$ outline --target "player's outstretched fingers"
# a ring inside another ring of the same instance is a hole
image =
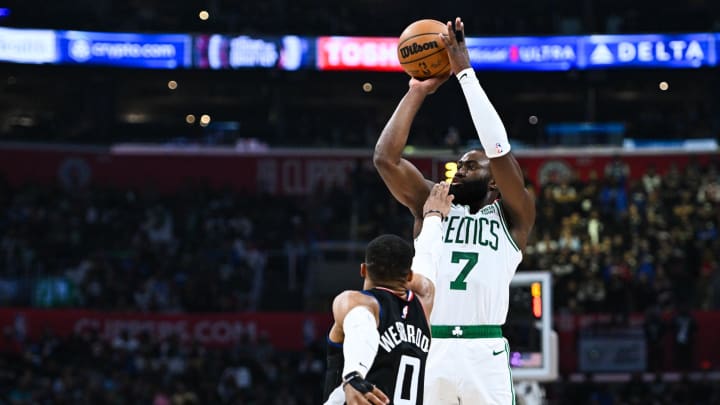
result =
[[[447,30],[448,34],[443,36],[444,41],[446,44],[448,46],[457,42],[455,35],[454,25],[452,21],[448,21],[446,24],[447,26]]]
[[[453,29],[453,33],[456,40],[459,43],[464,41],[464,24],[461,19],[460,17],[457,17],[455,21],[455,25]]]
[[[443,181],[444,182],[437,183],[434,185],[432,191],[433,195],[438,197],[438,198],[442,199],[448,194],[450,185],[447,183]]]
[[[433,196],[437,196],[442,192],[442,188],[441,184],[437,183],[435,184],[434,184],[431,190],[431,195]]]
[[[438,186],[440,191],[442,195],[447,195],[447,194],[449,191],[450,184],[447,182],[443,181],[439,183],[438,182]]]
[[[376,387],[374,387],[373,391],[367,394],[366,397],[370,402],[371,404],[376,405],[385,405],[389,403],[389,399],[381,390]]]
[[[441,187],[441,195],[444,199],[445,202],[448,206],[449,208],[450,203],[454,200],[454,196],[453,194],[449,194],[450,183],[444,181],[440,183]]]

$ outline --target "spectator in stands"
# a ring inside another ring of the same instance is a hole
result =
[[[606,165],[604,169],[605,173],[605,179],[610,181],[611,183],[616,184],[625,185],[625,183],[630,174],[630,169],[628,164],[624,161],[620,155],[614,155],[611,159]]]
[[[571,185],[567,179],[564,179],[552,189],[552,197],[559,210],[559,214],[563,216],[568,216],[576,210],[577,194],[575,188]]]
[[[645,338],[646,346],[647,369],[650,371],[659,371],[664,369],[665,355],[665,339],[667,328],[659,310],[656,306],[647,310],[643,326]]]
[[[673,329],[673,340],[674,346],[673,350],[674,360],[674,365],[677,369],[684,370],[690,370],[694,364],[694,349],[695,338],[697,331],[697,324],[694,318],[690,312],[686,303],[682,305],[672,321]]]
[[[698,189],[696,198],[698,203],[703,203],[707,202],[715,205],[720,204],[720,174],[715,166],[711,166],[707,174],[703,176],[702,183]]]
[[[656,191],[660,190],[662,183],[662,179],[659,173],[657,173],[655,164],[650,164],[643,175],[641,181],[646,194],[650,194]]]

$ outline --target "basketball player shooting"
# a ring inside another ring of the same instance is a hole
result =
[[[460,157],[450,191],[454,198],[450,212],[443,222],[443,243],[435,290],[434,309],[430,317],[433,342],[428,358],[425,383],[425,403],[435,405],[468,404],[513,404],[514,398],[508,344],[501,331],[508,312],[510,282],[519,264],[535,219],[534,199],[525,188],[521,168],[512,153],[504,125],[481,86],[472,67],[464,38],[464,25],[460,17],[448,23],[448,35],[439,34],[447,49],[452,69],[460,84],[476,130],[484,150],[471,150]],[[425,98],[433,93],[448,79],[447,75],[423,80],[411,79],[408,90],[384,128],[375,147],[374,164],[393,196],[414,214],[414,235],[420,234],[423,224],[423,204],[432,186],[410,162],[402,157],[412,123]]]
[[[336,297],[332,307],[334,322],[328,336],[328,357],[324,396],[326,405],[387,404],[423,404],[425,366],[431,338],[428,318],[433,308],[434,284],[440,257],[442,238],[441,218],[449,214],[452,197],[448,195],[449,183],[434,185],[424,205],[425,217],[421,234],[415,241],[415,249],[406,241],[396,235],[382,235],[369,243],[366,250],[365,262],[361,264],[360,274],[364,278],[363,291],[345,291]]]

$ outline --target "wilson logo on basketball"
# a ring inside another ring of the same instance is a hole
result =
[[[422,44],[414,43],[411,45],[405,46],[400,49],[401,56],[404,58],[431,49],[439,48],[437,41],[430,41]]]

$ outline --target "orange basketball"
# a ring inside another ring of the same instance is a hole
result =
[[[418,79],[423,79],[444,74],[450,71],[450,65],[444,42],[438,37],[438,33],[447,33],[447,25],[439,21],[431,19],[425,19],[414,22],[406,27],[399,37],[397,53],[401,66],[411,76]]]

